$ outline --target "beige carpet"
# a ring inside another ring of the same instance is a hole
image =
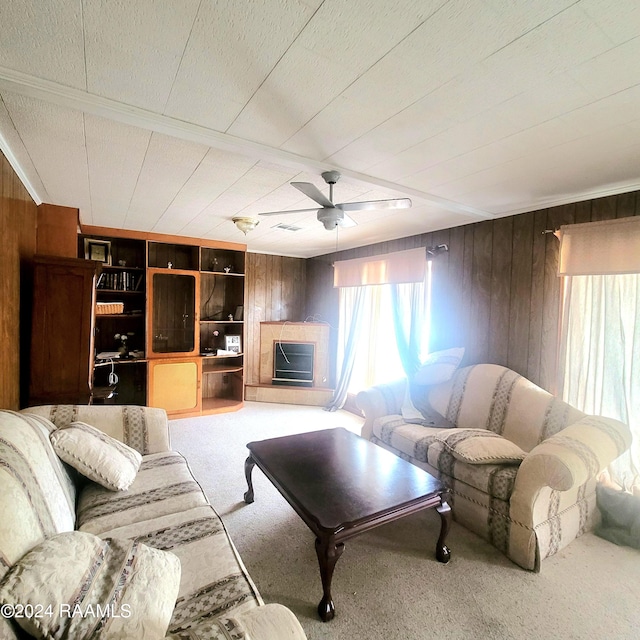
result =
[[[242,499],[246,486],[243,467],[247,442],[303,431],[340,426],[359,432],[361,420],[345,412],[328,413],[319,408],[249,402],[237,413],[171,421],[172,447],[186,455],[195,475],[222,518],[265,602],[285,603],[297,615],[309,639],[406,640],[437,638],[554,639],[636,639],[640,637],[640,551],[614,545],[588,533],[557,555],[543,562],[541,574],[524,571],[474,534],[454,523],[448,537],[453,559],[445,566],[434,559],[434,547],[439,529],[439,517],[434,511],[421,512],[348,541],[334,573],[332,592],[336,608],[336,619],[326,624],[317,619],[316,608],[322,594],[313,535],[259,470],[254,468],[255,503],[246,506]]]

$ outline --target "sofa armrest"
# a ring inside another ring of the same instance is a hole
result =
[[[306,640],[306,635],[295,615],[286,607],[277,603],[272,603],[250,609],[229,617],[222,616],[216,619],[207,619],[197,623],[184,634],[180,633],[167,634],[166,640],[182,640],[188,637],[213,637],[212,628],[221,627],[225,637],[236,637],[249,638],[253,640]],[[220,633],[220,629],[214,636],[217,637]]]
[[[614,419],[592,416],[586,416],[541,443],[529,452],[522,463],[518,472],[517,484],[524,482],[548,487],[560,491],[567,491],[582,484],[595,477],[610,463],[625,452],[631,446],[631,434],[628,426]]]
[[[372,434],[373,422],[378,418],[388,415],[401,414],[401,410],[405,396],[407,381],[406,379],[401,379],[387,384],[377,385],[365,390],[359,392],[356,397],[356,403],[359,409],[364,413],[365,419],[361,432],[361,436],[369,440]]]
[[[21,411],[47,417],[57,428],[62,428],[75,421],[84,422],[125,443],[144,455],[171,450],[170,438],[167,414],[164,409],[129,405],[59,405],[48,405],[26,408]]]

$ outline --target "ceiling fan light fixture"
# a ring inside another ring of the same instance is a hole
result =
[[[340,225],[344,217],[344,213],[340,210],[336,208],[331,208],[325,207],[317,211],[317,219],[322,223],[326,230],[330,231],[336,228],[336,226]]]
[[[233,217],[232,220],[238,229],[246,235],[250,231],[256,228],[260,221],[258,219],[249,217]]]

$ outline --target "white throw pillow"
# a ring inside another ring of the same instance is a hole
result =
[[[181,572],[180,560],[174,554],[147,546],[134,540],[101,539],[86,532],[73,531],[55,535],[35,547],[21,558],[8,573],[0,588],[0,599],[4,612],[14,612],[14,621],[35,638],[71,638],[81,640],[98,637],[102,640],[129,638],[156,640],[165,637],[177,598]]]
[[[465,348],[453,348],[430,354],[415,375],[413,379],[414,384],[424,386],[437,384],[448,381],[458,367],[464,355]]]
[[[458,460],[472,464],[520,464],[527,454],[514,443],[494,432],[483,429],[453,429],[445,434],[439,433],[435,438]]]
[[[96,428],[82,422],[72,422],[69,426],[58,429],[50,435],[50,439],[57,454],[61,459],[86,477],[107,488],[115,491],[127,489],[135,479],[143,457],[138,451],[111,437]]]

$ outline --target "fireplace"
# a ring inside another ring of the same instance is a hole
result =
[[[272,385],[281,385],[313,387],[314,363],[315,347],[314,343],[296,342],[285,342],[277,340],[273,344],[273,360],[274,364],[272,381]]]

